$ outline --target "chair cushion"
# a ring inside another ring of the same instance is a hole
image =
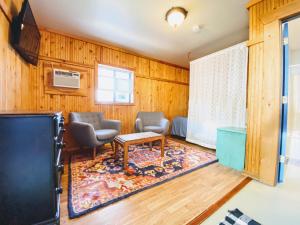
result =
[[[96,134],[98,140],[102,141],[112,139],[117,135],[118,135],[118,131],[113,129],[102,129],[100,130],[95,130],[95,134]]]
[[[159,126],[144,126],[143,130],[146,131],[151,131],[157,133],[162,133],[163,132],[163,128]]]

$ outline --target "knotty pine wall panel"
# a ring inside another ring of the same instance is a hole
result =
[[[269,115],[263,115],[263,109],[267,107],[264,103],[266,98],[271,96],[264,96],[264,89],[269,88],[267,83],[263,83],[266,78],[264,76],[264,25],[261,19],[267,14],[271,14],[282,7],[298,0],[264,0],[260,1],[249,1],[255,3],[249,7],[249,60],[248,83],[248,103],[247,140],[246,149],[245,172],[251,176],[264,182],[265,180],[260,178],[263,171],[261,163],[264,163],[262,153],[262,149],[266,149],[269,147],[262,144],[265,137],[263,131],[265,129],[262,117],[267,118]],[[273,118],[275,122],[278,118]],[[278,140],[273,140],[274,142],[278,142]],[[275,116],[270,114],[269,117]],[[273,167],[268,169],[273,170]]]
[[[188,104],[188,80],[189,72],[187,69],[171,65],[138,55],[119,48],[85,40],[44,30],[41,30],[41,40],[40,59],[37,66],[33,66],[26,63],[14,50],[9,43],[9,23],[1,10],[0,18],[0,111],[17,111],[21,110],[38,111],[62,111],[68,123],[68,112],[77,111],[81,112],[90,111],[96,111],[103,112],[106,118],[113,119],[119,119],[122,123],[122,133],[129,133],[134,131],[134,123],[137,112],[142,111],[163,111],[170,120],[179,115],[186,116]],[[127,68],[135,71],[135,92],[133,105],[110,105],[96,104],[94,98],[96,69],[98,63],[105,64]],[[47,94],[45,91],[45,70],[44,65],[50,65],[62,64],[66,66],[82,68],[82,70],[88,71],[87,92],[87,96],[74,96],[71,94]],[[77,147],[75,143],[67,132],[67,148]],[[20,7],[22,1],[17,1],[17,7]],[[7,0],[12,5],[11,1]]]
[[[30,103],[32,96],[31,89],[31,85],[30,72],[29,65],[25,62],[19,56],[14,50],[10,44],[9,39],[10,36],[9,23],[3,12],[0,9],[0,111],[28,110],[32,110],[32,106]],[[7,8],[12,10],[12,13],[17,12],[21,5],[22,1],[5,1],[7,4]]]

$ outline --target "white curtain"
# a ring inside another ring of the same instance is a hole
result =
[[[245,42],[231,47],[193,61],[190,64],[190,89],[189,104],[188,121],[187,136],[186,140],[190,142],[210,148],[216,148],[216,136],[217,128],[226,126],[237,127],[245,127],[246,119],[246,91],[247,73],[248,49]]]

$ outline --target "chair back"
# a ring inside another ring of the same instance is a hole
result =
[[[83,122],[87,123],[92,124],[95,130],[97,130],[101,129],[101,122],[103,119],[103,113],[99,112],[71,112],[69,116],[70,118],[70,122]]]
[[[138,118],[140,118],[142,120],[143,126],[149,126],[154,125],[159,126],[160,124],[161,119],[165,118],[164,117],[164,113],[162,112],[138,112],[137,117]]]

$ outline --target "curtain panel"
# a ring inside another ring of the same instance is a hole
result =
[[[218,127],[245,127],[246,123],[246,98],[247,76],[248,50],[246,43],[241,43],[236,45],[190,62],[190,91],[189,104],[187,136],[186,140],[190,142],[210,148],[216,149],[216,135]]]

